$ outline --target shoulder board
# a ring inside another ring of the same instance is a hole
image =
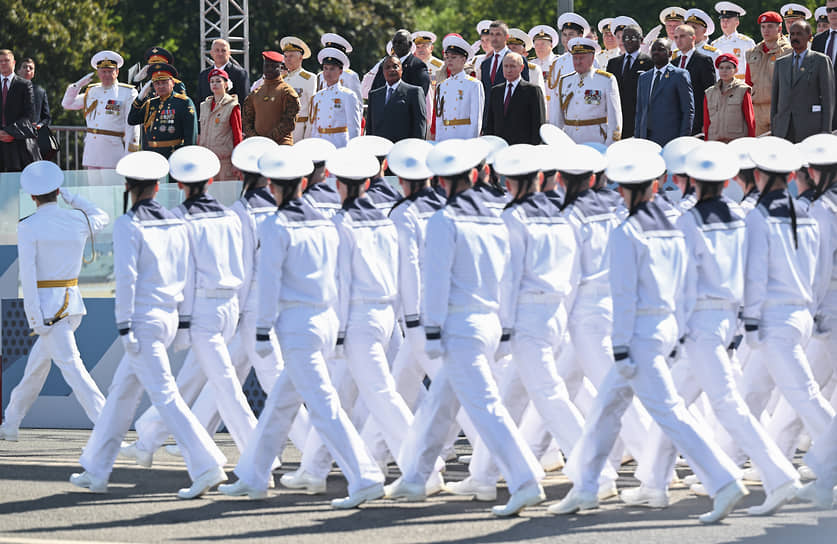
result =
[[[19,222],[23,222],[24,221],[33,215],[34,215],[34,213],[19,219]]]
[[[531,62],[528,62],[528,65],[529,69],[533,69],[537,67],[536,66],[534,63]]]
[[[434,57],[432,59],[431,57],[430,63],[434,66],[439,67],[443,66],[444,62]]]
[[[134,89],[134,86],[128,84],[122,83],[118,83],[118,86],[121,87],[132,89]]]
[[[562,74],[560,78],[562,80],[574,75],[576,75],[576,72],[574,71],[566,74]]]
[[[189,98],[186,94],[178,93],[173,93],[173,95],[176,99],[177,98],[184,100],[188,100]]]
[[[613,75],[612,74],[608,72],[603,70],[597,69],[595,72],[598,74],[605,76],[609,78],[613,77]]]
[[[343,70],[345,71],[343,72],[350,73],[354,73],[354,71],[349,68],[347,68]]]
[[[474,77],[469,75],[465,78],[469,81],[480,82]]]
[[[739,38],[744,39],[751,40],[753,39],[744,34],[740,33],[738,33]]]
[[[304,79],[308,80],[309,79],[314,76],[313,75],[313,74],[309,72],[307,72],[303,70],[304,71],[300,71],[298,75]]]
[[[713,46],[706,44],[702,46],[703,49],[714,52],[715,51],[717,51],[717,48]]]

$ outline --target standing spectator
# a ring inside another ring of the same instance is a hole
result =
[[[484,134],[498,136],[504,139],[509,145],[523,143],[538,145],[541,141],[539,133],[540,126],[545,123],[545,114],[544,101],[540,87],[521,78],[525,63],[522,56],[509,51],[503,58],[502,66],[504,82],[494,86],[486,108]]]
[[[700,134],[703,127],[703,106],[705,90],[715,84],[715,71],[712,58],[695,49],[695,35],[694,28],[689,25],[682,25],[675,30],[675,41],[679,49],[678,54],[672,61],[673,66],[689,71],[692,88],[695,108],[695,115],[690,134],[695,135]]]
[[[818,33],[812,40],[811,50],[826,54],[832,62],[832,67],[837,66],[837,0],[827,0],[826,4],[823,9],[826,14],[828,26],[826,30]],[[832,125],[832,130],[837,130],[837,95],[835,99],[834,115]],[[818,18],[818,31],[820,27],[820,22]]]
[[[34,103],[32,122],[36,129],[40,129],[43,126],[48,126],[51,122],[51,118],[48,99],[45,89],[41,86],[33,83]],[[31,58],[27,57],[22,60],[17,71],[17,75],[31,82],[35,74],[35,61]]]
[[[662,146],[677,137],[690,135],[695,111],[693,94],[688,72],[672,65],[669,61],[671,57],[671,42],[666,39],[658,39],[651,45],[651,57],[654,67],[641,74],[638,81],[635,137],[651,140]]]
[[[288,71],[287,74],[282,74],[283,79],[294,89],[297,94],[300,105],[300,111],[296,118],[293,134],[293,143],[299,143],[305,136],[308,120],[308,113],[310,109],[310,103],[317,90],[317,78],[315,74],[302,68],[302,60],[311,57],[311,52],[306,43],[294,36],[283,37],[280,44],[284,58],[284,63]]]
[[[622,30],[622,39],[626,53],[608,61],[606,71],[614,75],[617,81],[623,118],[622,133],[622,138],[629,138],[634,136],[638,80],[641,73],[651,69],[653,63],[649,56],[639,51],[643,39],[641,27],[634,25],[629,25]]]
[[[778,12],[768,11],[759,16],[758,21],[763,40],[745,55],[747,64],[746,69],[745,81],[751,88],[752,98],[754,106],[756,129],[756,135],[761,135],[769,131],[771,127],[770,103],[775,61],[791,51],[791,46],[789,42],[781,33],[782,19]]]
[[[816,34],[818,34],[829,31],[831,27],[829,22],[828,15],[827,6],[821,6],[816,9],[814,16],[817,25],[816,30]],[[828,37],[827,33],[825,37]]]
[[[281,145],[292,145],[296,118],[300,108],[298,96],[294,90],[281,76],[280,67],[284,62],[284,57],[280,53],[273,51],[262,52],[263,62],[263,85],[251,93],[244,102],[243,121],[244,134],[248,137],[257,135],[270,138]]]
[[[12,51],[7,49],[0,49],[0,87],[2,94],[0,98],[0,172],[9,172],[22,171],[25,166],[41,158],[33,125],[31,119],[34,114],[34,95],[31,82],[14,74],[15,60]]]
[[[478,137],[481,131],[485,99],[482,85],[479,80],[466,74],[465,67],[471,55],[468,43],[458,34],[448,34],[443,40],[445,62],[450,72],[449,77],[439,84],[434,108],[437,128],[436,138],[437,142],[453,138],[469,139]]]
[[[424,139],[426,130],[427,114],[424,92],[417,86],[402,81],[402,67],[399,59],[393,55],[384,59],[381,70],[386,82],[386,86],[370,91],[366,121],[366,134],[384,137],[393,142],[408,138]]]
[[[772,88],[771,105],[771,118],[772,134],[796,143],[813,134],[831,131],[835,94],[834,70],[831,63],[826,55],[809,49],[809,43],[811,39],[811,28],[807,21],[797,21],[790,26],[790,41],[794,53],[777,60]]]
[[[242,140],[242,127],[241,110],[237,97],[226,92],[232,85],[228,74],[223,69],[213,69],[208,73],[209,86],[213,95],[205,99],[200,106],[200,133],[198,144],[211,149],[218,157],[222,166],[216,179],[223,180],[231,180],[240,179],[240,174],[233,166],[231,160],[232,151]]]
[[[755,42],[749,37],[737,31],[740,23],[740,17],[746,14],[746,10],[731,2],[719,2],[714,6],[719,15],[719,20],[723,35],[712,42],[712,46],[717,47],[719,54],[728,53],[735,55],[738,60],[738,70],[735,77],[744,79],[746,71],[746,61],[745,54],[755,47]]]
[[[392,38],[392,54],[398,57],[402,64],[403,78],[404,82],[421,87],[426,96],[430,86],[430,78],[426,63],[410,52],[413,46],[412,35],[410,32],[404,29],[399,29]],[[383,74],[379,70],[374,79],[370,91],[385,86],[386,82]]]
[[[755,137],[755,123],[753,107],[749,86],[736,77],[738,69],[738,57],[731,53],[725,53],[716,58],[715,65],[720,77],[719,81],[706,91],[703,106],[703,132],[707,140],[715,140],[726,142],[742,137]]]
[[[349,140],[360,135],[362,120],[362,101],[355,92],[341,83],[342,77],[349,65],[349,58],[338,48],[326,47],[319,52],[318,59],[322,66],[322,75],[324,87],[316,93],[311,103],[311,111],[309,115],[308,137],[316,137],[328,140],[338,148],[345,147]]]
[[[235,61],[231,59],[231,50],[229,42],[226,39],[214,39],[211,46],[210,53],[215,65],[200,72],[198,88],[199,98],[199,103],[203,103],[206,98],[210,97],[213,93],[211,90],[209,82],[209,74],[214,69],[223,70],[228,74],[228,78],[232,83],[231,94],[237,97],[239,101],[245,100],[249,92],[250,86],[249,76],[244,68],[240,67]]]

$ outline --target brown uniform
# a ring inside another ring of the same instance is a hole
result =
[[[296,117],[300,109],[298,96],[295,90],[280,77],[275,80],[265,80],[264,84],[246,98],[242,114],[242,123],[245,136],[249,137],[258,135],[272,139],[281,145],[293,145],[293,133]]]
[[[754,48],[746,53],[747,68],[746,83],[751,86],[756,126],[756,137],[770,130],[770,106],[775,60],[792,52],[791,44],[785,36],[781,35],[773,47],[768,47],[763,40]]]
[[[751,91],[749,86],[739,79],[733,79],[729,87],[721,91],[719,82],[707,89],[705,95],[707,111],[710,123],[708,132],[706,140],[728,142],[735,139],[749,136],[747,121],[743,112],[743,108],[747,93]]]

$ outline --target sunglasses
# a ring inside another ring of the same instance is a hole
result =
[[[829,13],[836,13],[837,11],[837,7],[826,7],[826,12]]]

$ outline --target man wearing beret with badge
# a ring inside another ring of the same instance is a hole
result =
[[[264,83],[250,94],[244,102],[243,115],[243,129],[246,137],[259,136],[267,137],[282,145],[293,145],[297,114],[300,110],[300,104],[297,92],[281,77],[280,69],[284,62],[284,55],[274,51],[266,51],[262,53],[263,59],[263,75]]]
[[[790,43],[786,37],[781,34],[782,16],[773,10],[761,14],[758,19],[763,40],[752,49],[746,53],[746,65],[745,82],[752,88],[752,97],[755,115],[756,129],[755,134],[758,136],[770,131],[770,106],[774,67],[776,60],[792,51]]]
[[[67,110],[82,110],[87,125],[82,164],[89,169],[115,168],[117,162],[129,152],[139,150],[139,133],[138,128],[127,123],[131,104],[137,96],[137,91],[130,85],[118,83],[119,68],[123,65],[123,58],[115,52],[105,50],[95,54],[90,61],[101,82],[87,86],[83,93],[79,91],[90,82],[94,74],[90,72],[78,81],[68,86],[62,100],[62,107]]]
[[[142,149],[158,152],[165,157],[169,157],[174,150],[180,147],[195,144],[197,132],[197,117],[193,102],[187,95],[174,92],[175,80],[178,75],[177,70],[169,64],[158,63],[150,65],[151,81],[145,85],[139,95],[132,103],[127,122],[132,125],[142,125]],[[149,83],[153,86],[156,96],[148,99]]]

